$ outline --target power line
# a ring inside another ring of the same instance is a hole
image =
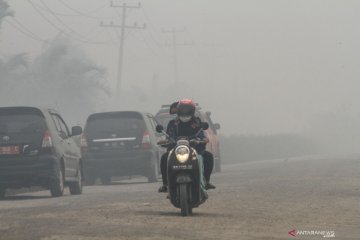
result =
[[[60,16],[71,17],[83,17],[83,15],[77,14],[72,14],[57,12],[58,11],[54,12],[56,11],[53,12]],[[46,8],[42,6],[35,3],[32,4],[36,5],[36,7],[44,11],[49,12]]]
[[[135,9],[131,8],[126,12],[126,14],[125,19],[127,20],[129,16],[132,12]],[[125,33],[125,40],[130,36],[133,31],[133,29],[129,29],[127,33]],[[119,32],[117,28],[114,28],[114,30],[116,33],[119,39],[121,38],[121,34]],[[120,12],[115,9],[115,11],[120,18],[122,18],[122,16]]]
[[[58,0],[59,2],[67,8],[71,10],[76,13],[78,14],[74,15],[66,15],[69,16],[81,16],[96,19],[111,19],[118,18],[118,16],[106,17],[100,17],[91,15],[87,13],[82,12],[71,6],[69,4],[62,0]],[[91,12],[96,12],[100,10],[105,8],[109,4],[107,4],[100,6],[100,7],[93,11]],[[60,15],[62,14],[58,14],[56,15]],[[65,14],[64,16],[66,16]]]
[[[160,49],[161,44],[160,42],[156,40],[154,36],[151,32],[151,28],[155,34],[158,34],[158,32],[154,26],[153,22],[152,21],[149,17],[144,8],[142,6],[142,10],[143,14],[148,22],[149,22],[150,29],[149,33],[152,39]]]
[[[77,13],[82,15],[86,15],[90,13],[98,12],[99,10],[103,9],[108,6],[108,3],[107,3],[103,5],[102,5],[94,10],[93,10],[88,13],[86,13],[82,12],[66,3],[64,0],[57,0],[60,2],[65,6],[71,10]]]
[[[154,30],[155,28],[151,19],[149,18],[147,13],[146,12],[144,7],[142,7],[142,11],[145,17],[149,23],[150,27],[151,26]]]
[[[189,44],[185,42],[183,43],[178,43],[177,38],[177,33],[186,32],[186,29],[178,29],[174,28],[170,30],[163,30],[163,33],[169,33],[172,35],[172,39],[173,57],[174,77],[174,79],[176,83],[179,81],[178,69],[178,65],[177,48],[179,46],[187,46],[192,45],[194,44]]]
[[[88,36],[90,37],[97,36],[101,35],[102,36],[104,35],[98,31],[95,32],[94,30],[97,29],[99,29],[97,25],[96,27],[94,27],[91,31],[90,30],[88,34],[92,34]],[[100,45],[105,46],[110,46],[110,45],[112,46],[117,44],[117,42],[113,41],[109,41],[105,42],[98,42],[100,43],[96,45]],[[80,46],[88,44],[93,45],[95,44],[93,42],[83,41],[79,41],[79,44],[76,44],[76,46]],[[103,31],[103,29],[100,30]]]
[[[145,37],[149,35],[147,35],[142,32],[141,33],[140,32],[142,40],[145,44],[157,57],[162,58],[167,58],[167,59],[171,58],[171,57],[168,52],[164,50],[165,49],[161,47],[156,44],[156,43],[150,40],[152,40],[151,36],[150,39],[147,37]]]
[[[32,32],[28,32],[15,25],[15,24],[6,19],[5,22],[6,22],[10,25],[15,29],[24,35],[32,39],[40,42],[47,43],[47,41],[40,38],[35,35],[31,34],[30,33]]]
[[[28,0],[28,1],[34,10],[49,24],[54,28],[60,32],[64,32],[64,30],[63,29],[59,27],[51,21],[40,11],[38,6],[37,6],[30,0]],[[84,40],[77,38],[72,37],[76,40],[84,44],[89,44],[106,45],[110,43],[102,42],[94,42],[88,39],[86,40]],[[76,32],[71,30],[70,30],[72,32]]]
[[[36,38],[41,40],[47,42],[47,40],[44,40],[36,34],[30,30],[19,21],[15,18],[13,18],[13,21],[17,23],[21,28]]]
[[[141,40],[139,37],[139,41],[143,42],[143,45],[149,49],[155,56],[161,59],[162,58],[166,58],[166,57],[164,54],[163,56],[153,47],[152,46],[146,38],[143,32],[140,32]]]
[[[108,29],[105,30],[105,31],[108,35],[113,41],[118,41],[118,37],[119,37],[117,33],[118,32],[113,31],[115,32],[112,32]],[[117,36],[114,36],[115,35]]]
[[[43,0],[40,0],[40,1],[49,11],[62,25],[72,33],[77,34],[75,35],[79,36],[78,40],[81,41],[88,43],[97,44],[106,44],[102,42],[95,42],[91,40],[79,33],[75,30],[69,26],[60,18],[45,4]]]
[[[143,14],[148,22],[149,22],[150,27],[148,32],[151,39],[154,43],[157,48],[164,54],[164,56],[168,57],[168,52],[163,49],[161,41],[158,41],[154,35],[159,36],[159,32],[155,26],[153,22],[147,13],[144,7],[142,7],[142,10]]]
[[[31,0],[28,0],[28,1],[36,12],[49,24],[57,30],[61,32],[63,32],[63,29],[60,28],[48,19],[37,7]]]

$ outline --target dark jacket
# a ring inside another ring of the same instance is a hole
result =
[[[170,138],[175,141],[180,137],[185,137],[191,139],[198,138],[202,140],[206,138],[205,131],[201,130],[200,126],[201,120],[198,118],[194,117],[193,119],[186,123],[182,122],[177,118],[169,122],[166,131]],[[196,150],[201,153],[201,152],[205,150],[205,144],[201,145],[196,146]],[[196,136],[194,136],[198,133],[200,133]]]

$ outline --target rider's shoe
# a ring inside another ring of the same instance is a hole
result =
[[[158,191],[159,192],[167,192],[168,190],[167,186],[165,185],[164,185],[160,187]]]
[[[206,190],[210,189],[214,189],[217,187],[209,182],[207,182],[205,188],[206,188]]]

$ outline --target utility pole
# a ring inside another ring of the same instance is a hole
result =
[[[112,1],[110,6],[116,8],[122,8],[122,19],[121,24],[115,24],[112,22],[108,23],[110,24],[104,24],[102,21],[100,25],[103,27],[118,28],[121,30],[120,35],[119,57],[118,63],[117,84],[117,95],[120,96],[121,94],[122,75],[123,73],[124,52],[125,36],[125,30],[128,29],[145,29],[146,25],[145,24],[142,26],[138,26],[135,22],[131,27],[130,25],[126,25],[127,10],[130,9],[137,9],[141,7],[141,6],[140,2],[137,6],[130,6],[125,3],[121,5],[114,5]]]
[[[186,32],[186,29],[178,29],[174,28],[170,30],[163,30],[163,33],[168,33],[172,34],[172,39],[173,57],[173,61],[174,75],[174,79],[175,83],[178,83],[179,81],[178,68],[177,47],[180,46],[187,46],[192,45],[185,42],[183,43],[178,43],[177,40],[177,33]]]

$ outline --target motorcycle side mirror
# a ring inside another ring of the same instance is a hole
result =
[[[203,122],[201,123],[201,127],[203,130],[207,130],[209,128],[209,124],[207,122]]]
[[[222,127],[221,126],[219,123],[216,123],[214,124],[213,125],[216,130],[218,130]]]
[[[162,133],[164,131],[164,127],[162,125],[158,125],[156,126],[156,130],[158,133]]]

